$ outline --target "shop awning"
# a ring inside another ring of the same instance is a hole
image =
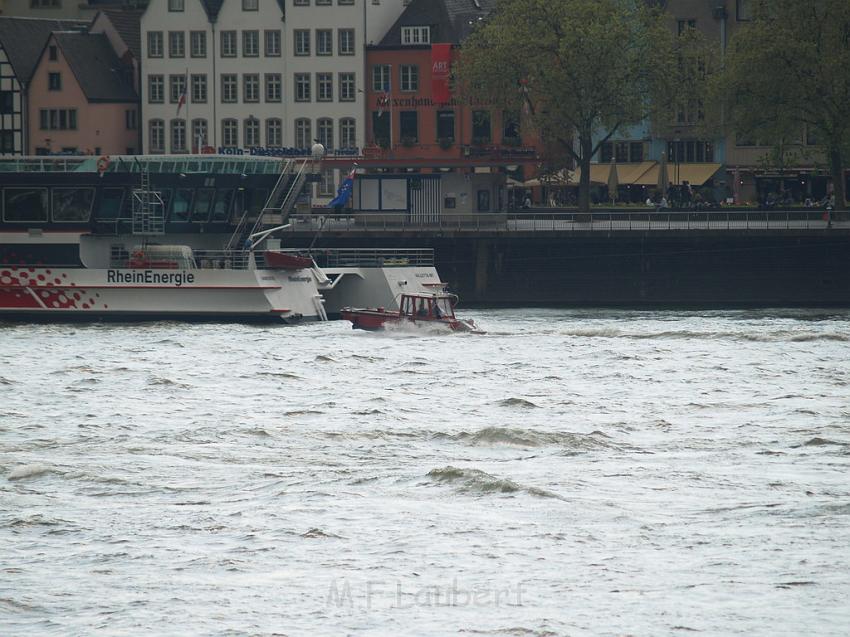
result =
[[[590,179],[591,183],[603,184],[607,184],[608,181],[611,164],[597,164],[590,164]],[[571,183],[579,184],[581,180],[581,168],[577,168],[572,177]]]
[[[721,167],[720,163],[683,163],[677,164],[667,164],[668,185],[678,185],[687,181],[693,186],[701,186],[713,176]],[[657,186],[660,166],[656,161],[653,165],[633,182],[635,185],[648,186]]]
[[[693,186],[702,186],[707,181],[721,168],[721,164],[715,163],[691,163],[687,164],[668,164],[668,169],[670,176],[670,184],[677,185],[684,183],[686,181]]]

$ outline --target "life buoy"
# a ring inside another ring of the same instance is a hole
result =
[[[101,156],[97,161],[97,169],[99,173],[103,174],[108,168],[110,164],[109,156]]]

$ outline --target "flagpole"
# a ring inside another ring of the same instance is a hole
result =
[[[191,144],[192,134],[190,122],[189,106],[190,98],[190,89],[191,91],[190,82],[189,70],[187,66],[185,75],[186,89],[186,133],[185,138],[188,142],[188,149],[190,155],[191,153]]]

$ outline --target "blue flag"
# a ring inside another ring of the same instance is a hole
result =
[[[356,167],[354,167],[343,180],[338,189],[336,197],[327,205],[330,207],[341,207],[347,204],[352,195],[353,187],[353,181],[355,174]]]

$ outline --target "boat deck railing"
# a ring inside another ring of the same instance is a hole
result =
[[[432,248],[387,249],[375,248],[322,248],[312,250],[311,255],[320,267],[398,267],[409,266],[430,267],[434,266],[434,252]]]
[[[314,232],[321,227],[323,232],[423,231],[475,232],[480,231],[513,233],[645,231],[682,231],[815,230],[833,227],[850,229],[850,222],[816,209],[808,210],[779,210],[767,211],[745,210],[680,211],[597,211],[586,213],[575,211],[531,211],[519,213],[492,213],[415,215],[408,213],[364,213],[354,212],[342,215],[301,215],[290,218],[292,222],[288,232]]]

